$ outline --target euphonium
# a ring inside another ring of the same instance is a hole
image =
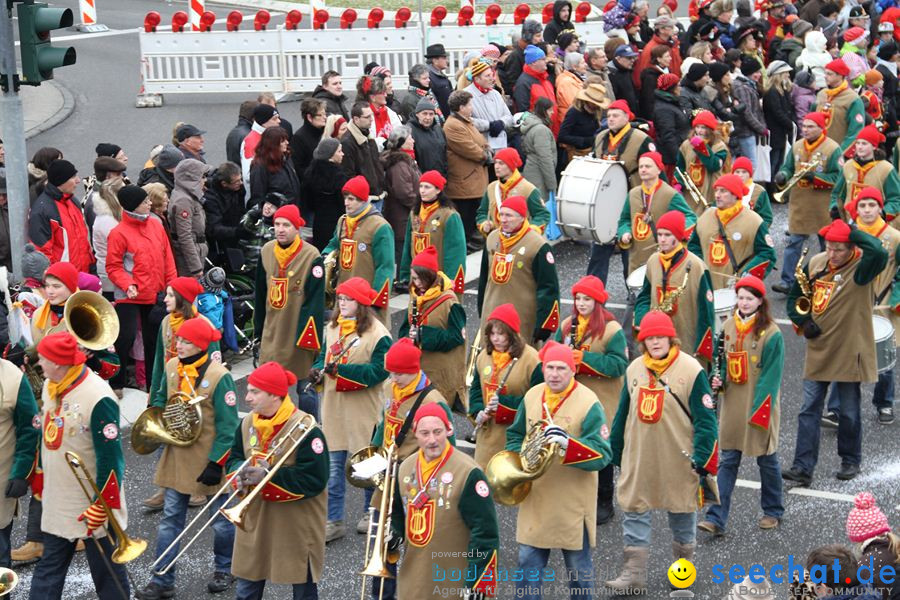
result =
[[[113,345],[118,337],[119,333],[119,321],[116,313],[111,303],[98,293],[86,290],[82,290],[71,295],[67,300],[64,306],[64,318],[68,331],[75,337],[78,344],[89,350],[103,350]]]
[[[547,420],[537,420],[531,424],[523,441],[521,452],[506,450],[499,452],[493,456],[486,466],[485,472],[488,483],[493,491],[495,500],[504,505],[515,505],[521,503],[529,494],[533,481],[541,476],[548,470],[559,450],[558,444],[545,444],[545,428],[552,423]]]
[[[805,315],[809,314],[811,307],[812,292],[808,276],[803,270],[803,260],[808,252],[808,247],[804,247],[800,258],[795,269],[795,278],[801,289],[802,295],[796,299],[794,308],[797,313],[801,315]]]
[[[357,464],[377,454],[385,454],[383,450],[378,446],[368,445],[354,452],[348,459],[345,465],[345,475],[347,482],[356,487],[367,489],[384,489],[385,473],[379,473],[367,479],[363,479],[353,476],[353,467]]]
[[[207,397],[203,396],[194,397],[179,391],[169,397],[164,408],[152,406],[142,412],[132,426],[131,438],[133,449],[139,454],[150,454],[162,444],[184,447],[192,445],[200,436],[202,429],[202,413],[199,404]]]
[[[677,288],[670,292],[664,291],[664,295],[657,308],[667,314],[671,314],[677,301],[684,292],[688,282],[692,264],[688,261],[685,266],[685,271],[683,279],[681,283]]]

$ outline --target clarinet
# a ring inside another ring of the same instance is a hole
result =
[[[419,344],[419,335],[418,331],[419,325],[419,312],[417,300],[413,297],[410,317],[411,325],[410,330],[415,332],[408,336],[417,347]]]
[[[716,335],[714,343],[713,360],[713,366],[709,378],[710,385],[712,385],[712,381],[716,376],[720,376],[720,372],[722,357],[724,353],[724,329],[718,333]],[[717,408],[718,398],[721,391],[721,387],[713,394],[714,408]]]
[[[342,357],[353,348],[357,346],[362,339],[358,337],[345,347],[327,363],[319,373],[319,375],[314,382],[311,378],[309,381],[303,388],[303,393],[307,393],[317,385],[319,385],[324,379],[326,371],[330,368],[338,364]]]
[[[576,310],[572,316],[570,325],[569,336],[569,344],[573,349],[577,349],[576,339],[578,324],[578,314]]]

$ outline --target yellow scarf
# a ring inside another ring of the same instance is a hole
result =
[[[811,143],[804,138],[803,143],[804,149],[808,157],[810,157],[817,147],[824,141],[826,137],[825,133],[822,133],[816,140]]]
[[[179,311],[174,311],[169,314],[169,324],[172,335],[173,342],[178,331],[185,320],[186,320],[183,314]]]
[[[278,409],[272,417],[267,418],[260,415],[255,412],[252,413],[252,425],[258,434],[260,446],[259,447],[265,449],[274,432],[275,428],[285,423],[296,410],[289,395],[284,397],[282,402]]]
[[[511,358],[509,352],[502,352],[494,350],[491,355],[493,366],[491,377],[489,383],[498,385],[501,371],[509,365]]]
[[[608,151],[612,152],[616,149],[621,141],[625,136],[631,129],[630,123],[624,126],[618,133],[614,134],[611,131],[608,140]]]
[[[436,283],[422,294],[418,295],[415,290],[414,286],[410,286],[410,292],[415,299],[418,309],[421,309],[424,303],[434,300],[440,296],[444,291],[452,287],[452,283],[446,275],[442,272],[438,270]]]
[[[52,327],[59,323],[53,323],[53,313],[51,309],[51,305],[49,301],[45,301],[38,310],[38,312],[33,317],[36,330],[45,331],[48,327]]]
[[[660,375],[665,372],[678,355],[678,346],[673,344],[666,356],[660,359],[653,359],[649,353],[645,351],[643,355],[643,361],[647,369],[651,370],[655,374]]]
[[[859,229],[870,235],[877,238],[883,230],[885,225],[885,221],[879,216],[876,220],[872,225],[865,225],[858,216],[856,221]]]
[[[679,242],[673,250],[668,253],[660,251],[659,256],[660,261],[665,271],[668,271],[671,267],[673,260],[675,256],[683,247],[683,242]]]
[[[520,230],[508,237],[503,234],[501,234],[499,239],[502,253],[507,253],[522,239],[529,230],[530,226],[527,217],[521,226]]]
[[[359,214],[353,217],[348,215],[346,217],[346,229],[347,235],[345,237],[352,238],[358,225],[360,220],[372,209],[372,205],[369,203]]]
[[[298,234],[288,247],[283,248],[280,244],[276,243],[273,248],[275,257],[279,265],[282,269],[286,268],[288,264],[296,254],[302,243],[302,240]]]
[[[518,170],[515,168],[505,182],[498,179],[498,184],[501,191],[501,198],[505,199],[511,190],[521,181],[522,177]]]
[[[416,377],[408,384],[402,388],[392,383],[391,388],[394,402],[399,405],[405,399],[414,393],[424,374],[420,371]]]
[[[47,387],[49,398],[55,402],[60,393],[68,389],[71,385],[81,374],[84,368],[84,364],[75,364],[77,365],[72,365],[60,381],[55,383],[47,379]]]
[[[833,89],[825,88],[826,97],[828,102],[833,102],[835,97],[848,88],[848,83],[845,79],[840,85]]]
[[[440,456],[431,461],[427,460],[423,451],[420,449],[418,453],[418,460],[421,470],[421,484],[429,481],[436,468],[443,462],[451,450],[450,442],[445,442],[445,446]]]
[[[716,212],[720,221],[721,221],[724,226],[726,224],[740,213],[744,206],[742,202],[738,201],[731,208],[721,209],[717,208]]]
[[[439,201],[436,200],[429,203],[422,202],[418,213],[419,221],[419,226],[418,228],[420,233],[424,231],[430,218],[436,211],[440,205]]]
[[[653,196],[657,190],[661,187],[662,181],[659,179],[657,179],[655,184],[650,188],[645,187],[643,183],[641,184],[641,188],[644,195],[649,198]]]
[[[735,351],[741,351],[742,349],[743,340],[748,333],[750,333],[753,328],[758,315],[758,311],[754,313],[745,319],[741,317],[739,311],[735,309],[734,318],[737,335],[735,346]]]
[[[340,336],[343,337],[348,335],[356,331],[357,321],[356,317],[338,317],[338,323],[340,330]]]
[[[551,391],[549,387],[545,386],[544,393],[544,399],[551,416],[555,413],[562,401],[570,394],[576,382],[575,382],[574,376],[563,391],[557,394]]]
[[[588,327],[590,316],[586,317],[579,314],[577,316],[576,335],[576,339],[582,342],[585,340],[585,335]]]
[[[179,360],[177,367],[177,371],[179,378],[179,389],[180,391],[192,396],[196,393],[196,388],[195,381],[199,375],[198,368],[205,364],[208,359],[208,354],[203,354],[200,359],[190,364],[184,364]]]

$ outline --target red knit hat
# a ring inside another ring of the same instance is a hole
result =
[[[588,275],[583,277],[573,285],[572,291],[573,297],[578,293],[584,294],[592,298],[603,305],[607,300],[609,295],[605,288],[602,280],[592,275]]]
[[[684,214],[676,210],[670,210],[662,215],[658,220],[656,224],[657,231],[660,229],[665,229],[669,231],[680,241],[684,241],[685,237],[686,219]]]
[[[385,355],[385,369],[390,372],[397,373],[415,374],[421,370],[420,361],[422,352],[409,337],[403,337],[393,344],[389,349]]]
[[[177,277],[170,282],[169,286],[189,302],[192,303],[196,300],[197,296],[204,292],[202,285],[195,278],[189,277]]]
[[[828,117],[825,113],[819,112],[811,112],[806,114],[803,118],[803,120],[808,120],[815,123],[818,127],[822,129],[827,129]]]
[[[753,167],[752,163],[750,159],[744,156],[735,159],[732,165],[732,173],[740,169],[746,170],[752,177],[753,171]]]
[[[874,125],[868,125],[859,132],[856,138],[858,140],[864,140],[876,147],[885,142],[886,138]]]
[[[843,40],[846,42],[857,46],[864,42],[867,35],[867,31],[860,27],[851,27],[846,30],[843,35]]]
[[[87,358],[85,354],[78,349],[78,345],[74,336],[66,331],[55,333],[48,335],[41,339],[37,346],[37,352],[42,356],[48,360],[59,365],[74,365],[83,364]]]
[[[646,152],[641,155],[640,158],[647,158],[652,160],[656,165],[661,172],[665,169],[662,156],[659,152],[653,151],[649,151],[651,152]]]
[[[674,337],[677,335],[671,318],[664,312],[657,310],[652,310],[645,314],[640,324],[640,329],[637,340],[642,341],[647,338],[657,336]]]
[[[411,266],[417,266],[426,268],[435,271],[439,270],[437,250],[433,245],[429,245],[412,259]]]
[[[675,0],[663,0],[662,4],[668,7],[673,13],[677,11],[678,5],[677,1]]]
[[[859,201],[865,199],[875,200],[882,209],[884,206],[884,200],[881,192],[877,188],[870,186],[866,186],[860,191],[854,199],[844,204],[845,209],[851,216],[855,220],[857,217],[857,206]]]
[[[621,99],[613,102],[608,105],[607,111],[615,109],[621,110],[625,113],[629,120],[634,120],[634,115],[631,110],[626,101]]]
[[[523,217],[528,217],[527,200],[522,196],[511,196],[502,202],[502,208],[508,208],[518,213]]]
[[[514,305],[510,303],[506,303],[497,306],[490,314],[487,320],[499,320],[508,326],[518,334],[520,331],[520,318]]]
[[[850,228],[848,224],[842,220],[834,220],[831,224],[824,227],[819,230],[819,235],[824,237],[826,241],[850,243]]]
[[[891,531],[887,518],[877,505],[874,497],[869,491],[858,493],[854,500],[855,507],[849,513],[846,524],[846,532],[851,541],[860,543],[872,538]]]
[[[195,317],[185,321],[178,330],[176,336],[181,338],[191,343],[205,351],[213,341],[219,341],[222,336],[219,330],[213,327],[207,319],[200,317]]]
[[[277,209],[273,217],[273,221],[280,218],[287,220],[297,229],[300,229],[305,224],[305,220],[303,219],[297,206],[293,204],[286,204]]]
[[[278,363],[273,361],[269,361],[261,365],[252,372],[248,378],[248,383],[261,390],[270,394],[283,397],[288,395],[290,387],[296,384],[297,378],[293,373],[285,369]]]
[[[565,363],[570,369],[575,370],[575,363],[572,348],[554,341],[548,341],[543,347],[540,352],[539,357],[544,365],[556,361]]]
[[[420,420],[426,417],[434,417],[440,419],[449,430],[451,430],[452,426],[441,403],[436,402],[432,402],[421,406],[415,412],[413,424],[413,430],[415,430]]]
[[[494,156],[494,161],[499,160],[503,162],[512,169],[516,169],[522,166],[522,161],[517,149],[509,147],[511,148],[504,148],[496,152]]]
[[[740,177],[732,174],[727,174],[719,177],[715,182],[713,188],[723,188],[738,198],[743,198],[749,191]]]
[[[720,124],[713,113],[707,110],[702,110],[697,113],[692,122],[692,127],[700,125],[704,125],[712,129],[716,129]]]
[[[670,90],[679,84],[680,80],[678,76],[672,73],[664,73],[659,76],[657,80],[657,88],[662,91],[668,91]]]
[[[422,174],[419,180],[420,183],[426,183],[430,184],[439,190],[443,190],[446,184],[446,180],[437,170],[429,170]]]
[[[849,67],[846,62],[839,58],[840,59],[835,59],[825,65],[825,70],[829,70],[846,78],[849,74]]]
[[[348,180],[344,185],[341,192],[346,192],[351,194],[363,202],[368,202],[370,190],[370,186],[364,176],[358,175]]]
[[[78,270],[74,265],[68,262],[57,262],[48,267],[44,274],[44,282],[48,276],[52,276],[62,282],[70,292],[74,292],[78,290],[77,282],[78,280]]]
[[[757,291],[761,297],[765,297],[766,293],[765,283],[759,278],[753,275],[744,275],[735,285],[735,292],[742,287],[750,288]]]
[[[361,304],[367,306],[371,306],[375,301],[377,294],[366,279],[357,276],[348,279],[337,286],[335,291],[336,295],[343,295],[351,298]]]

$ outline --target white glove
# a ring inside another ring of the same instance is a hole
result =
[[[495,394],[491,396],[485,410],[491,414],[495,414],[497,410],[499,403],[499,397]]]
[[[490,415],[484,410],[477,412],[476,419],[476,426],[480,427],[482,426],[491,419],[491,415]]]
[[[553,425],[544,429],[545,439],[548,444],[553,443],[557,443],[562,449],[567,449],[569,441],[569,435],[563,428]]]

